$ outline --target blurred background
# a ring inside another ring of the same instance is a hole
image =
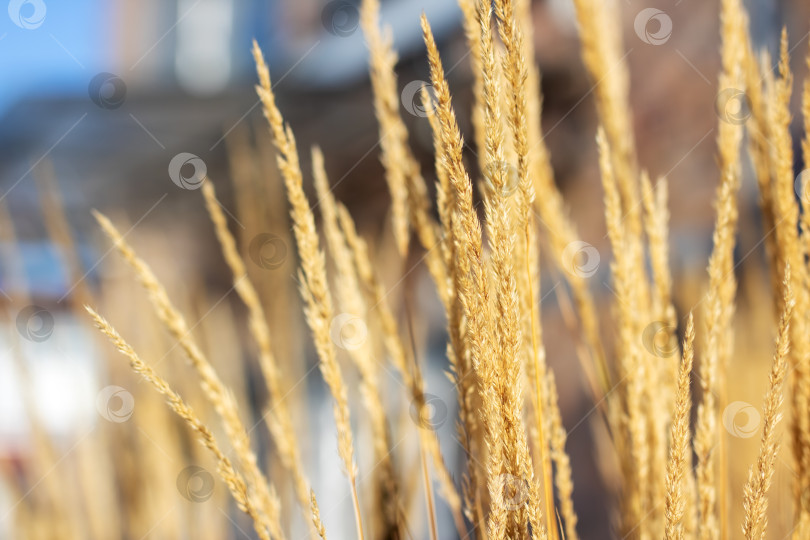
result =
[[[86,300],[101,306],[119,331],[180,381],[191,378],[171,340],[157,325],[136,282],[101,235],[89,211],[96,208],[108,215],[155,270],[258,427],[264,398],[245,321],[199,193],[174,181],[170,165],[178,154],[192,154],[206,170],[247,254],[251,241],[266,231],[288,231],[284,193],[274,171],[274,157],[256,94],[251,42],[255,37],[266,55],[280,107],[296,134],[309,187],[309,147],[320,144],[336,198],[345,203],[381,261],[393,252],[388,216],[389,199],[379,159],[379,139],[368,76],[367,51],[359,24],[359,2],[314,0],[277,1],[239,0],[11,0],[0,18],[0,202],[4,207],[0,285],[5,314],[0,361],[0,459],[5,479],[0,490],[0,538],[20,538],[18,524],[50,508],[43,492],[84,492],[65,520],[79,531],[95,502],[127,524],[121,538],[241,538],[252,534],[207,460],[150,390],[127,373],[126,363],[98,338],[77,307]],[[631,82],[631,97],[640,162],[653,176],[666,175],[670,186],[672,271],[684,306],[699,293],[711,244],[714,190],[718,48],[718,1],[620,1]],[[591,284],[594,294],[607,306],[610,249],[605,233],[594,140],[596,117],[590,81],[581,62],[572,0],[532,1],[535,59],[542,73],[543,125],[559,185],[583,239],[597,247],[603,262]],[[283,245],[278,265],[251,264],[249,272],[262,291],[294,404],[310,413],[299,418],[307,468],[321,504],[325,526],[338,538],[352,535],[351,506],[337,458],[328,395],[318,373],[297,298],[294,245]],[[463,132],[471,140],[472,75],[458,7],[453,0],[381,0],[382,23],[390,25],[400,60],[397,67],[403,115],[429,186],[434,180],[431,134],[427,119],[416,113],[413,81],[429,80],[418,20],[424,10],[437,35]],[[587,419],[593,407],[585,392],[572,338],[565,328],[552,291],[559,279],[543,271],[543,317],[549,361],[558,378],[583,538],[599,538],[611,523]],[[415,297],[420,315],[413,321],[430,394],[438,396],[448,412],[438,425],[446,460],[460,467],[461,455],[454,438],[455,399],[445,372],[443,315],[417,249],[408,261],[379,268],[397,297]],[[747,2],[755,44],[774,53],[783,24],[789,30],[796,81],[804,78],[810,4],[797,0]],[[741,191],[740,257],[760,242],[755,183],[748,172]],[[663,43],[651,43],[635,32],[634,22],[641,9],[652,6],[665,12],[673,26]],[[25,394],[34,395],[32,407],[57,459],[40,456]],[[250,434],[265,452],[266,470],[279,471],[262,425]],[[307,535],[284,480],[278,480],[293,528]],[[440,508],[442,537],[453,537],[452,519]],[[274,186],[246,192],[233,188],[241,182]],[[198,525],[194,537],[181,524],[190,520]],[[90,528],[101,536],[109,526],[99,522]],[[474,147],[468,147],[469,165],[474,168]],[[81,484],[89,470],[98,479]],[[114,510],[130,504],[137,512]]]

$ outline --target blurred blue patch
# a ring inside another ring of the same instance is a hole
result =
[[[32,98],[86,95],[89,81],[96,72],[111,68],[117,54],[116,47],[120,41],[115,38],[120,30],[116,26],[116,2],[97,0],[74,0],[57,2],[52,0],[13,0],[0,4],[0,64],[3,74],[3,83],[0,87],[0,116],[18,100]]]
[[[25,293],[34,298],[45,298],[57,301],[67,294],[76,284],[71,282],[60,251],[52,244],[48,242],[18,242],[16,248],[21,260],[16,261],[25,277],[26,283],[22,284],[14,279],[13,270],[6,265],[0,277],[0,289],[8,295]],[[78,250],[83,272],[93,267],[99,259],[99,253],[89,245],[78,245]],[[96,282],[97,275],[94,271],[89,271],[84,280],[89,286]],[[9,253],[9,248],[8,244],[0,244],[0,253]],[[27,290],[20,290],[22,285]]]

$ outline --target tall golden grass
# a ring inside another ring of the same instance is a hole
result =
[[[670,268],[667,178],[653,182],[638,162],[632,129],[627,70],[615,6],[600,0],[575,0],[584,64],[593,80],[599,127],[594,134],[604,195],[605,224],[612,249],[612,320],[601,320],[581,258],[583,246],[555,182],[539,119],[542,101],[526,0],[460,0],[475,79],[472,122],[478,154],[477,170],[465,163],[457,110],[428,18],[421,19],[431,83],[421,94],[435,145],[436,211],[400,113],[395,54],[389,31],[380,27],[378,1],[362,0],[361,24],[370,52],[370,70],[385,178],[391,194],[391,230],[399,257],[420,248],[446,319],[449,374],[457,396],[457,436],[464,455],[460,471],[445,462],[436,434],[410,313],[405,320],[377,265],[380,257],[359,233],[349,212],[333,195],[320,149],[310,152],[317,205],[310,205],[295,135],[278,106],[262,51],[254,44],[259,96],[275,150],[277,172],[258,162],[263,178],[252,176],[243,163],[260,158],[242,145],[231,151],[244,166],[233,168],[241,217],[255,230],[270,225],[283,236],[289,228],[250,204],[253,195],[274,189],[280,174],[289,204],[300,296],[322,376],[331,397],[338,454],[351,497],[357,538],[402,538],[418,536],[416,514],[432,539],[439,536],[442,515],[448,515],[459,539],[577,538],[588,513],[575,509],[572,472],[554,372],[547,365],[540,305],[540,253],[546,254],[567,281],[577,316],[565,316],[596,412],[590,420],[612,498],[604,501],[616,517],[614,535],[621,538],[712,539],[783,537],[810,539],[810,218],[806,185],[796,199],[790,105],[793,83],[785,32],[776,75],[767,56],[753,51],[741,0],[721,0],[721,88],[744,92],[751,116],[741,122],[718,118],[716,219],[703,296],[679,318]],[[247,312],[246,345],[234,340],[257,360],[268,407],[255,425],[266,424],[274,453],[261,454],[238,366],[216,359],[216,346],[202,345],[179,303],[108,218],[97,212],[96,219],[143,287],[156,319],[188,362],[200,391],[162,362],[158,346],[131,346],[101,314],[112,304],[83,286],[73,298],[87,307],[97,327],[129,361],[133,370],[159,392],[191,432],[173,433],[172,420],[160,416],[162,442],[182,461],[198,455],[179,438],[199,438],[239,509],[248,515],[259,539],[284,539],[303,532],[290,516],[293,507],[309,521],[303,535],[341,537],[322,521],[321,506],[335,494],[313,490],[300,423],[307,421],[307,408],[291,397],[302,369],[286,356],[302,353],[284,319],[273,315],[265,278],[246,266],[247,241],[234,237],[210,179],[206,179],[201,191],[236,292]],[[760,447],[743,479],[735,473],[727,414],[738,382],[735,327],[750,324],[736,309],[738,263],[734,259],[743,160],[751,158],[758,186],[778,329],[769,376],[756,390],[763,395]],[[126,505],[118,532],[91,505],[77,510],[62,476],[55,475],[17,510],[15,523],[21,538],[139,537],[155,514],[143,501]],[[419,475],[404,474],[393,433],[402,434],[401,410],[392,410],[382,380],[390,365],[399,383],[397,400],[415,410]],[[49,232],[70,256],[72,272],[82,275],[58,200],[46,199]],[[332,327],[345,314],[369,333],[344,353]],[[36,467],[42,472],[60,458],[33,415]],[[183,531],[199,531],[200,538],[217,538],[224,527],[186,527],[174,516],[172,524],[155,525],[159,537],[180,538]],[[802,91],[804,163],[810,162],[810,80]],[[135,456],[121,445],[118,450],[137,465],[155,462],[154,456]],[[2,210],[3,239],[14,244],[13,227]],[[7,469],[3,477],[24,501],[25,491]],[[145,483],[156,494],[168,480],[157,474]],[[118,485],[126,485],[135,465],[120,466]],[[81,451],[108,467],[99,447]],[[789,463],[792,478],[778,480],[779,463]],[[351,381],[358,381],[360,407],[350,397]],[[371,459],[357,460],[369,443]],[[112,320],[126,315],[110,307]],[[50,526],[37,520],[48,513]],[[238,331],[238,318],[226,319]]]

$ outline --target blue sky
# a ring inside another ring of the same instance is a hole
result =
[[[118,42],[113,35],[116,30],[113,25],[116,2],[97,0],[11,0],[9,8],[0,10],[0,72],[2,79],[0,86],[0,116],[17,101],[29,96],[77,95],[86,94],[90,79],[100,71],[115,71],[116,46]],[[26,29],[16,25],[11,15],[20,5],[23,22],[34,15],[38,3],[45,6],[44,19],[30,22],[35,28]]]

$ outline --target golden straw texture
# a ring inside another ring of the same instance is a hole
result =
[[[666,518],[665,535],[666,540],[680,540],[684,538],[683,520],[687,502],[684,492],[685,480],[686,475],[692,473],[689,469],[689,456],[690,448],[689,443],[691,434],[689,428],[692,400],[690,392],[690,381],[694,356],[694,339],[695,335],[693,314],[689,314],[683,348],[683,358],[678,372],[674,411],[672,416],[669,457],[666,467],[666,491],[665,514]]]
[[[349,328],[355,332],[365,332],[352,341],[348,351],[361,376],[360,391],[371,426],[377,476],[375,488],[380,492],[374,496],[378,514],[383,517],[385,534],[391,534],[396,525],[396,514],[397,486],[391,455],[391,451],[379,376],[379,368],[374,359],[374,352],[367,337],[369,320],[367,308],[359,287],[358,278],[352,262],[352,256],[343,233],[338,224],[336,201],[331,193],[325,169],[323,154],[316,146],[312,151],[313,175],[327,244],[337,271],[335,281],[338,305],[348,326],[360,325],[360,328]]]
[[[714,246],[708,266],[709,284],[705,300],[706,348],[699,372],[702,388],[702,401],[698,408],[694,448],[698,459],[697,480],[699,499],[699,536],[703,540],[726,536],[727,526],[726,492],[727,488],[725,438],[718,428],[717,415],[725,406],[725,369],[730,359],[733,336],[731,327],[736,289],[733,260],[733,252],[738,215],[736,196],[740,183],[740,165],[739,154],[742,135],[742,125],[719,114],[717,141],[720,171],[720,183],[717,194],[717,213],[713,240]],[[723,0],[721,14],[722,57],[723,69],[719,78],[719,87],[724,90],[745,87],[741,68],[744,57],[744,49],[741,40],[744,24],[744,18],[738,0]]]
[[[379,0],[363,0],[361,4],[360,21],[369,49],[370,71],[375,111],[379,126],[381,157],[386,173],[386,178],[392,199],[392,214],[395,238],[401,255],[406,255],[409,240],[408,223],[412,225],[426,253],[426,263],[436,283],[441,298],[447,298],[448,277],[438,248],[437,226],[430,214],[430,204],[425,183],[420,170],[420,165],[413,155],[408,145],[408,132],[399,112],[400,95],[397,89],[397,77],[394,69],[398,58],[393,48],[389,29],[381,30],[379,26]],[[410,106],[418,108],[417,97],[414,93]],[[424,110],[428,110],[432,105],[425,104]]]
[[[353,257],[352,261],[368,297],[367,304],[372,306],[368,312],[373,312],[379,321],[383,335],[383,341],[392,363],[399,373],[410,398],[415,405],[420,417],[426,412],[425,393],[425,384],[418,365],[409,370],[406,349],[399,335],[395,318],[388,301],[387,294],[372,268],[366,243],[358,234],[353,220],[344,206],[338,203],[337,210],[340,226]],[[448,468],[443,459],[435,431],[420,425],[419,434],[421,444],[431,457],[441,488],[441,493],[452,510],[457,529],[460,533],[465,529],[461,515],[461,501]]]
[[[249,488],[256,491],[260,502],[258,506],[261,517],[266,521],[273,521],[279,513],[277,498],[259,469],[255,455],[251,450],[248,434],[241,420],[232,394],[226,388],[213,368],[194,341],[189,328],[184,318],[171,302],[165,289],[156,278],[147,264],[139,258],[113,225],[104,215],[94,211],[94,216],[127,263],[133,270],[146,291],[159,319],[178,342],[187,357],[200,376],[202,390],[221,418],[229,439],[245,472]]]
[[[165,397],[169,405],[186,424],[200,436],[202,444],[211,451],[217,461],[217,470],[240,508],[252,518],[256,532],[262,540],[284,539],[277,512],[268,523],[248,493],[248,487],[242,475],[238,473],[228,458],[220,448],[209,428],[199,419],[195,413],[152,368],[143,362],[128,343],[119,335],[111,325],[91,308],[86,307],[98,328],[116,347],[124,355],[128,358],[133,370],[153,385],[156,390]]]
[[[745,516],[742,526],[743,535],[749,540],[764,538],[767,524],[766,514],[768,503],[767,495],[773,478],[779,447],[775,432],[777,426],[781,419],[780,409],[784,398],[783,387],[788,368],[788,354],[790,343],[790,324],[795,303],[791,282],[791,269],[788,264],[785,271],[783,305],[784,309],[780,319],[773,362],[769,376],[769,386],[764,398],[763,415],[763,423],[759,454],[755,465],[750,467],[747,481],[744,488],[743,501]]]
[[[320,248],[313,214],[303,190],[303,181],[294,137],[291,129],[284,124],[282,116],[276,105],[270,82],[269,71],[258,45],[254,40],[253,52],[260,84],[255,88],[262,102],[264,114],[268,121],[278,151],[277,162],[283,176],[288,196],[301,265],[299,273],[300,291],[306,305],[305,312],[314,340],[320,362],[319,367],[326,383],[335,401],[333,411],[338,432],[338,452],[350,484],[354,506],[358,534],[362,540],[363,533],[357,486],[357,468],[354,462],[354,447],[351,426],[347,390],[340,367],[337,362],[335,345],[330,336],[330,328],[334,316],[332,299],[327,282],[325,257]]]
[[[218,200],[212,183],[209,178],[202,186],[202,190],[208,212],[215,227],[215,231],[221,245],[224,257],[233,275],[235,289],[249,310],[249,328],[259,347],[259,363],[270,395],[270,407],[265,417],[283,463],[293,476],[296,495],[303,509],[309,506],[309,486],[302,464],[296,435],[292,425],[292,418],[283,399],[284,395],[281,384],[278,366],[272,350],[268,324],[258,294],[247,275],[244,263],[237,249],[235,240],[229,231],[226,218]]]
[[[483,403],[483,421],[488,442],[488,455],[492,456],[485,469],[485,478],[496,503],[496,509],[490,515],[490,535],[494,540],[505,534],[506,513],[497,494],[501,483],[491,463],[500,461],[502,442],[502,425],[498,410],[496,388],[491,363],[492,338],[485,322],[489,317],[489,284],[483,273],[483,265],[480,223],[473,207],[472,196],[472,185],[462,160],[463,143],[452,106],[449,89],[433,36],[426,18],[422,16],[423,35],[428,48],[428,57],[433,85],[436,93],[436,114],[440,137],[441,151],[445,157],[449,182],[448,188],[452,189],[455,204],[452,220],[452,232],[456,251],[455,266],[453,270],[454,288],[459,302],[447,317],[451,320],[459,320],[462,313],[467,322],[464,348],[478,377],[479,390]],[[460,376],[464,380],[470,372],[466,369]],[[471,499],[471,504],[474,508],[478,503]]]

